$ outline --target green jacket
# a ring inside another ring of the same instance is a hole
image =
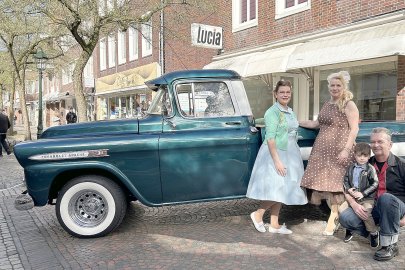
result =
[[[264,142],[262,143],[267,144],[268,139],[274,139],[276,143],[276,147],[281,150],[287,150],[288,140],[288,123],[285,117],[285,113],[291,113],[295,118],[295,115],[292,110],[289,106],[287,111],[277,102],[267,110],[264,116],[265,122],[265,128],[266,132]]]

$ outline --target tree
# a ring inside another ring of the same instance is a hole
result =
[[[12,70],[13,89],[12,92],[14,92],[16,86],[20,99],[20,103],[24,118],[28,119],[28,114],[25,106],[25,86],[24,79],[27,59],[29,58],[30,54],[35,47],[30,41],[30,35],[38,30],[29,29],[33,26],[29,22],[30,18],[25,17],[24,5],[18,4],[8,0],[0,1],[0,6],[1,10],[0,17],[1,24],[0,29],[0,40],[5,48],[8,56],[4,59]],[[27,138],[31,140],[31,133],[29,127],[29,123],[27,119],[24,123]],[[13,107],[14,95],[11,95],[12,97],[11,107]],[[10,117],[13,117],[13,108],[11,108],[11,113]]]
[[[73,72],[73,86],[78,109],[78,117],[80,122],[87,121],[86,108],[86,103],[83,88],[83,71],[97,44],[101,35],[105,35],[117,29],[127,29],[130,24],[147,22],[153,15],[168,5],[167,0],[163,1],[158,0],[152,1],[144,1],[122,0],[115,1],[109,0],[105,1],[99,0],[75,1],[61,0],[50,0],[44,5],[38,2],[36,7],[51,20],[53,24],[65,27],[81,48],[78,57],[75,62],[75,66]]]
[[[46,21],[35,9],[30,0],[15,1],[11,0],[4,0],[0,2],[0,40],[6,51],[4,59],[12,75],[12,93],[16,89],[19,95],[22,113],[23,113],[25,132],[27,139],[31,140],[31,134],[27,109],[25,105],[26,104],[25,93],[25,76],[28,64],[33,62],[32,55],[36,52],[36,48],[41,45],[47,48],[52,48],[52,41],[56,36],[49,34],[50,32],[57,33],[58,31],[49,27]],[[10,116],[12,118],[14,113],[12,108]],[[48,31],[50,28],[52,31]],[[15,96],[12,94],[12,98]]]
[[[5,52],[1,53],[0,54],[0,112],[3,108],[4,110],[3,104],[4,106],[3,93],[7,93],[10,98],[9,113],[9,118],[12,119],[14,118],[14,106],[15,86],[13,73],[10,69],[9,71],[10,66],[7,62],[8,58]],[[13,134],[14,125],[14,121],[11,121],[11,126],[9,130],[10,134]]]
[[[78,109],[78,117],[80,122],[87,121],[86,110],[86,104],[83,88],[83,71],[97,44],[100,38],[109,34],[119,29],[126,30],[130,25],[138,29],[138,25],[147,23],[156,14],[167,7],[179,4],[199,6],[210,1],[179,1],[157,0],[95,0],[79,1],[57,0],[49,0],[45,6],[42,6],[42,2],[36,6],[44,14],[55,24],[65,27],[80,47],[81,50],[75,62],[75,67],[73,73],[73,86]]]

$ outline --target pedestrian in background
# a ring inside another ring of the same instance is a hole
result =
[[[7,155],[10,155],[11,153],[11,152],[8,145],[6,141],[7,131],[10,127],[11,125],[8,117],[5,113],[5,111],[3,108],[2,111],[0,113],[0,142],[5,151],[6,151]],[[0,147],[0,157],[3,156],[1,146]]]
[[[352,101],[353,95],[348,88],[350,76],[346,70],[330,74],[327,78],[330,96],[330,100],[324,103],[320,112],[317,120],[312,120],[300,121],[300,126],[307,128],[321,128],[315,140],[301,184],[301,186],[306,188],[312,204],[320,205],[323,198],[330,202],[331,212],[325,229],[322,235],[332,236],[337,228],[338,208],[340,204],[344,202],[343,187],[343,179],[347,168],[353,160],[353,148],[358,131],[359,113],[356,104]]]
[[[69,111],[66,115],[66,120],[68,125],[69,124],[76,123],[77,121],[77,116],[73,110],[73,107],[71,107],[70,106]]]
[[[246,197],[261,201],[259,208],[250,215],[255,228],[260,232],[266,232],[263,221],[263,216],[266,210],[270,210],[270,224],[268,228],[270,233],[289,234],[293,233],[284,225],[280,226],[279,221],[279,215],[282,204],[291,205],[303,205],[307,203],[307,199],[304,190],[300,187],[300,183],[304,170],[303,164],[299,148],[297,142],[297,137],[298,121],[293,111],[288,105],[291,99],[291,83],[288,81],[279,81],[273,93],[276,99],[276,103],[267,110],[264,116],[266,134],[256,159],[248,187]]]

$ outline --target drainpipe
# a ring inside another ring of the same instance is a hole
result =
[[[159,75],[163,75],[165,72],[165,66],[164,41],[164,11],[163,8],[160,12],[160,24],[159,43],[159,59],[161,70],[161,74]],[[164,1],[162,0],[161,2],[163,3]]]

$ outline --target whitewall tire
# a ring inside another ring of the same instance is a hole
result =
[[[109,179],[101,176],[90,175],[88,176],[80,176],[68,182],[59,192],[56,207],[56,214],[60,223],[65,230],[72,235],[78,237],[98,237],[106,235],[117,227],[122,221],[125,215],[127,205],[124,192],[118,185]]]

